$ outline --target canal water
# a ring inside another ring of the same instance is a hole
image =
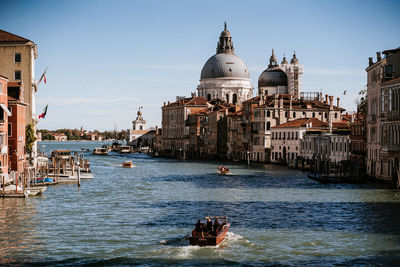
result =
[[[108,156],[95,156],[87,153],[95,179],[82,181],[80,189],[75,185],[60,185],[49,187],[43,195],[24,199],[0,199],[0,264],[86,265],[145,265],[149,266],[170,265],[317,265],[397,265],[400,261],[400,192],[378,184],[349,185],[345,184],[323,185],[307,178],[306,173],[273,165],[252,165],[216,162],[179,161],[170,159],[154,158],[139,154],[121,155],[113,153]],[[188,245],[187,238],[198,218],[210,215],[228,216],[232,225],[226,240],[216,248],[202,248]],[[54,143],[40,143],[39,148],[46,151],[64,148],[78,151],[82,148],[92,149],[102,143],[76,142]],[[233,173],[229,176],[216,175],[216,167],[220,164],[227,165]],[[121,168],[121,162],[132,159],[136,167],[131,169]]]

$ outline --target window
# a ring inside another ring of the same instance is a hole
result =
[[[267,117],[270,117],[271,115],[271,113],[268,109],[267,113]]]
[[[293,118],[296,118],[296,112],[293,112]]]
[[[312,115],[313,118],[315,118],[315,112],[313,112]]]
[[[288,117],[288,111],[285,111],[285,117]]]
[[[233,100],[232,101],[235,106],[237,102],[237,95],[235,94],[233,94]]]
[[[268,120],[266,130],[270,130],[270,122]]]
[[[335,119],[337,119],[338,115],[335,111]]]
[[[0,107],[0,122],[4,122],[4,115],[5,111]]]
[[[211,101],[211,94],[207,94],[207,101]]]
[[[21,61],[21,54],[20,53],[16,53],[15,56],[15,63],[20,63]]]
[[[12,135],[12,124],[10,123],[8,123],[8,136],[11,137]]]
[[[268,95],[268,90],[265,90],[264,93],[266,95]]]
[[[229,94],[226,94],[226,102],[229,103]]]
[[[15,70],[15,80],[21,80],[21,71],[19,70]]]

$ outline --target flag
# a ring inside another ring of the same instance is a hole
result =
[[[46,77],[47,67],[46,67],[41,77],[38,82],[38,85],[43,79],[45,84],[46,84]]]
[[[38,116],[40,117],[37,118],[42,119],[40,118],[45,118],[47,112],[48,106],[48,104],[47,104],[42,114]]]

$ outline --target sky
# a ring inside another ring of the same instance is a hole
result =
[[[366,71],[369,56],[376,60],[376,52],[400,47],[400,1],[328,1],[291,1],[173,1],[95,0],[43,1],[1,0],[0,28],[33,41],[39,46],[35,74],[37,80],[47,66],[47,84],[41,83],[37,95],[37,113],[41,113],[45,105],[49,103],[48,114],[38,124],[39,129],[79,128],[104,130],[123,129],[131,128],[139,107],[143,105],[143,115],[149,126],[161,125],[161,108],[163,102],[174,101],[177,96],[190,96],[191,92],[197,92],[201,70],[208,58],[215,54],[218,38],[226,21],[231,34],[236,54],[247,64],[256,96],[258,77],[267,66],[273,48],[280,63],[284,54],[289,60],[295,50],[300,63],[304,65],[303,91],[320,92],[341,98],[341,105],[349,111],[355,110],[357,93],[366,86]]]

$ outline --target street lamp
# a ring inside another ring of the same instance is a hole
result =
[[[247,154],[248,166],[250,163],[250,152],[248,149]]]

